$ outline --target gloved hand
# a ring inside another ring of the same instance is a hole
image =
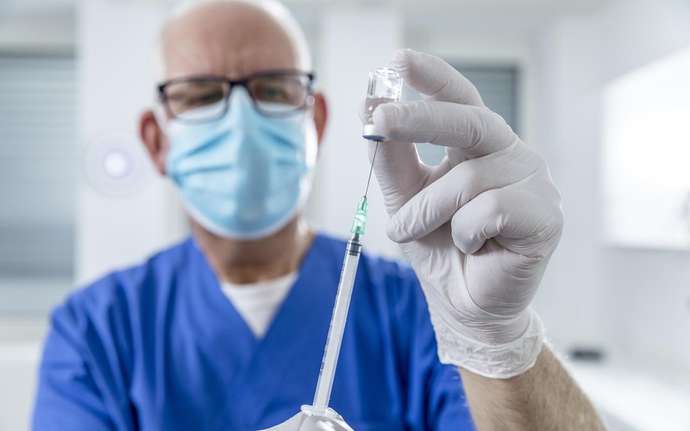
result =
[[[419,278],[429,306],[441,361],[454,364],[488,377],[507,378],[523,373],[533,365],[542,347],[543,333],[541,322],[529,306],[537,290],[547,263],[559,240],[562,228],[560,196],[552,181],[545,161],[522,142],[500,116],[486,108],[476,88],[464,77],[441,59],[411,50],[397,52],[392,65],[409,85],[428,97],[423,101],[387,103],[375,108],[373,119],[376,130],[390,139],[381,143],[375,160],[374,169],[390,217],[387,233],[392,240],[398,242]],[[446,147],[446,156],[440,166],[427,166],[420,162],[413,142],[425,142]],[[373,142],[369,154],[373,156]]]
[[[318,410],[312,406],[308,405],[302,405],[299,413],[280,424],[260,431],[353,431],[352,429],[337,412],[329,408],[322,410]]]

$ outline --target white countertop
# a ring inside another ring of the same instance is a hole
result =
[[[690,431],[690,387],[687,374],[673,376],[666,372],[650,367],[645,368],[606,362],[599,364],[578,363],[568,362],[567,366],[573,376],[607,420],[610,431]]]

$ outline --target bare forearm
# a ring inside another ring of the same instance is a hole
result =
[[[553,430],[565,431],[572,430],[590,430],[597,431],[605,429],[591,403],[548,348],[544,347],[532,369],[522,375],[509,379],[490,379],[460,368],[467,397],[474,421],[479,431],[504,430],[508,429],[516,431]]]

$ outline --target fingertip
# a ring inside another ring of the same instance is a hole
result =
[[[410,237],[403,228],[403,225],[399,222],[397,217],[394,215],[389,221],[386,227],[386,233],[389,238],[394,242],[399,243],[405,243],[411,241]]]
[[[459,238],[455,235],[452,235],[452,238],[455,245],[463,254],[467,255],[471,255],[475,253],[483,246],[483,242],[474,242],[470,240],[464,240]]]
[[[387,224],[386,227],[386,234],[391,241],[395,242],[400,242],[400,236],[397,224],[394,222],[394,218],[391,218]]]
[[[391,64],[392,68],[397,69],[403,68],[407,65],[417,52],[409,48],[403,48],[397,50],[394,55],[392,59]]]
[[[372,118],[376,131],[380,133],[384,136],[389,136],[389,135],[393,129],[396,122],[398,107],[393,103],[385,103],[376,107],[372,114]]]
[[[415,67],[415,63],[420,54],[419,52],[408,48],[404,48],[406,49],[401,49],[396,52],[391,62],[391,67],[399,73],[402,77],[404,81],[408,81],[412,72]]]
[[[468,226],[461,222],[462,219],[459,213],[456,213],[451,222],[451,237],[456,247],[465,255],[472,255],[482,248],[485,242],[483,238],[475,236],[471,231]]]

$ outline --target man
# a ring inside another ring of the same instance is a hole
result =
[[[150,258],[144,264],[110,274],[71,296],[54,312],[43,358],[33,424],[37,430],[166,429],[255,430],[281,423],[312,401],[345,243],[310,231],[301,221],[300,211],[309,188],[310,174],[328,117],[324,96],[312,93],[309,57],[300,30],[278,4],[215,0],[188,8],[167,22],[161,38],[166,81],[159,86],[161,109],[142,114],[140,134],[156,168],[175,182],[190,219],[193,237]],[[389,236],[398,243],[415,270],[365,254],[360,264],[331,404],[355,430],[534,430],[603,429],[592,407],[543,342],[542,324],[529,306],[561,231],[560,199],[542,159],[522,143],[501,118],[487,110],[474,86],[438,58],[410,51],[400,51],[392,63],[409,85],[430,97],[423,102],[384,104],[373,113],[376,128],[391,139],[381,144],[374,167],[390,217]],[[412,142],[426,141],[447,147],[447,157],[438,168],[420,165]]]

